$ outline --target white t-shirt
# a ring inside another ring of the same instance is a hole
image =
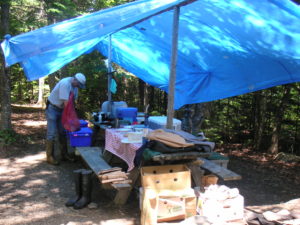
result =
[[[52,91],[49,96],[48,99],[51,103],[52,104],[60,108],[63,108],[64,106],[64,101],[67,101],[71,92],[71,90],[74,94],[75,99],[77,99],[78,95],[78,88],[72,86],[72,80],[75,78],[71,77],[68,77],[64,78],[57,83]]]

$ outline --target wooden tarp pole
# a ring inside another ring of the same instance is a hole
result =
[[[167,129],[172,129],[173,125],[174,109],[174,98],[176,75],[177,58],[178,44],[178,37],[179,21],[180,7],[175,5],[174,9],[173,20],[173,24],[172,45],[172,49],[171,62],[169,80],[168,96],[167,117]]]
[[[108,95],[108,112],[111,113],[112,113],[112,94],[110,90],[112,75],[111,57],[112,47],[111,39],[111,35],[109,35],[108,38],[109,38],[108,53],[108,83],[107,91]]]

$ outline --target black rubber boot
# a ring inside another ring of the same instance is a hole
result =
[[[66,136],[60,135],[59,136],[59,144],[61,156],[61,160],[64,161],[69,161],[73,162],[75,161],[75,157],[72,156],[68,154],[68,147],[67,140]]]
[[[92,171],[90,170],[86,170],[82,172],[82,184],[81,189],[82,187],[82,195],[80,199],[74,204],[73,208],[76,209],[81,209],[88,205],[91,201],[92,182],[91,175],[92,175]]]
[[[83,169],[73,170],[74,176],[75,191],[76,195],[68,200],[65,204],[65,206],[69,207],[72,206],[81,198],[82,194],[82,190],[81,186],[82,182],[82,172],[85,170]]]

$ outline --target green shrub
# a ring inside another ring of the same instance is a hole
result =
[[[0,143],[3,145],[10,145],[15,142],[16,142],[17,138],[17,134],[14,130],[10,129],[3,129],[5,130],[0,130]]]

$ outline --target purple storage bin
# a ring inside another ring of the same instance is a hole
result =
[[[87,127],[82,127],[79,131],[71,132],[69,132],[70,144],[73,147],[78,147],[91,146],[92,134],[93,133],[91,128]]]
[[[87,127],[88,126],[88,122],[85,120],[79,120],[80,122],[80,127]]]

